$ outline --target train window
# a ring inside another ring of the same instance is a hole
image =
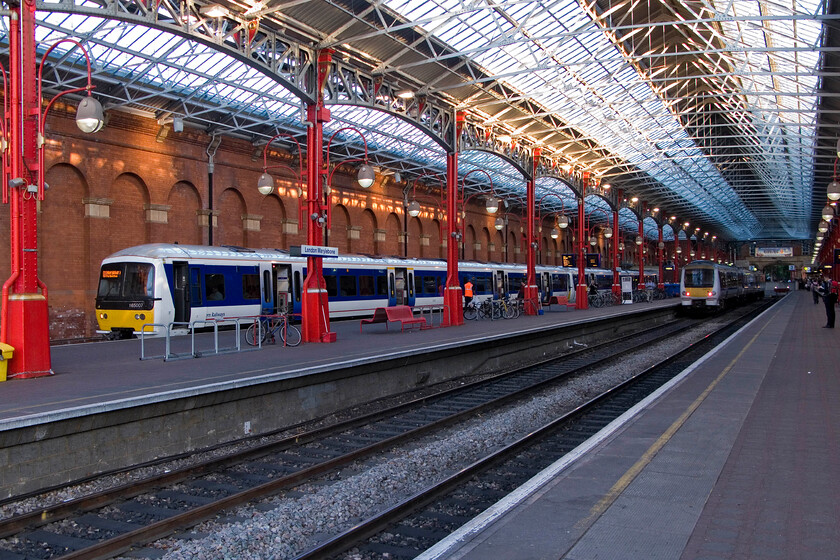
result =
[[[207,301],[217,301],[225,299],[225,280],[223,274],[205,274],[205,293]]]
[[[244,299],[249,300],[256,300],[260,298],[259,281],[259,274],[242,274],[242,294]]]
[[[417,294],[422,294],[423,292],[423,277],[419,275],[414,275],[414,292]]]
[[[301,301],[301,273],[298,271],[294,271],[294,295],[296,303]]]
[[[387,276],[383,274],[376,277],[376,295],[381,296],[387,296],[388,294]]]
[[[339,278],[340,288],[340,292],[342,297],[356,297],[358,294],[355,276],[348,275],[344,275]]]
[[[324,278],[327,291],[328,297],[337,297],[338,293],[337,283],[337,279],[336,275],[324,275]]]
[[[552,276],[553,291],[561,292],[569,290],[568,281],[568,277],[565,275],[560,274]]]
[[[359,283],[359,296],[375,296],[375,288],[374,277],[369,275],[362,275],[358,277]]]
[[[684,285],[687,287],[712,287],[714,284],[714,269],[708,268],[701,268],[697,269],[684,269]]]
[[[270,273],[267,269],[263,273],[263,297],[265,302],[271,302],[271,280]]]
[[[434,295],[438,293],[438,283],[434,276],[423,276],[422,279],[423,289],[422,291],[418,290],[415,292],[419,294],[421,293],[430,294]]]
[[[201,287],[201,272],[199,268],[191,267],[190,270],[190,295],[191,305],[198,306],[202,305],[203,303]]]

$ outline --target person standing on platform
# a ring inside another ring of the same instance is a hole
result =
[[[822,295],[826,313],[827,321],[823,328],[834,328],[835,320],[835,306],[838,300],[837,287],[837,282],[825,280],[822,287]]]
[[[819,302],[819,293],[818,289],[819,283],[814,279],[812,279],[809,284],[812,293],[813,299],[813,303],[816,304]]]
[[[473,299],[473,285],[472,278],[467,280],[464,286],[464,309],[470,304]]]

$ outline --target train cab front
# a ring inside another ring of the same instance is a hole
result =
[[[154,265],[148,263],[128,262],[102,264],[96,300],[96,315],[99,328],[97,332],[113,339],[130,338],[145,329],[145,334],[155,334],[154,327],[148,326],[155,322],[154,303]]]

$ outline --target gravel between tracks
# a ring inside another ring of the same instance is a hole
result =
[[[653,346],[632,358],[623,359],[620,367],[609,368],[572,379],[562,387],[548,390],[524,403],[441,432],[422,442],[392,450],[387,455],[333,473],[318,483],[302,486],[263,502],[240,508],[223,518],[201,524],[188,533],[158,542],[154,546],[164,551],[166,560],[194,559],[281,559],[294,557],[324,538],[338,533],[387,506],[397,503],[412,494],[474,461],[491,449],[503,446],[637,372],[669,355],[670,349],[683,347],[719,327],[718,320],[710,320],[691,332]],[[226,455],[236,448],[251,446],[362,414],[440,390],[439,386],[357,407],[277,435],[191,455],[187,458],[117,474],[56,492],[4,505],[0,509],[0,516],[5,517],[34,510],[173,469],[218,455]],[[464,384],[456,380],[449,385]]]
[[[642,354],[623,360],[621,366],[578,377],[559,388],[548,390],[520,405],[509,407],[497,414],[468,422],[456,429],[446,430],[408,448],[394,448],[385,460],[379,459],[354,466],[351,470],[333,474],[323,483],[306,485],[260,504],[238,509],[235,513],[236,522],[212,521],[196,527],[189,538],[168,539],[155,545],[168,551],[163,559],[178,560],[200,557],[216,559],[276,559],[293,558],[327,535],[335,535],[383,508],[394,504],[474,461],[491,449],[503,446],[575,407],[582,401],[596,395],[631,375],[667,357],[675,347],[683,347],[719,326],[710,320],[700,330],[651,347]]]

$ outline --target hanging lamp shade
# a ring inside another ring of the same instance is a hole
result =
[[[420,205],[416,200],[412,200],[408,205],[407,209],[407,213],[412,217],[416,217],[420,214],[421,210]]]
[[[357,173],[357,180],[360,186],[364,188],[368,188],[374,183],[375,179],[375,173],[372,167],[366,163],[359,166]]]
[[[102,129],[104,125],[104,116],[103,109],[99,101],[89,95],[80,102],[77,109],[76,118],[76,124],[81,131],[87,133],[94,133]]]
[[[258,178],[257,188],[260,193],[261,194],[266,196],[272,193],[274,189],[274,181],[271,175],[265,172]]]

